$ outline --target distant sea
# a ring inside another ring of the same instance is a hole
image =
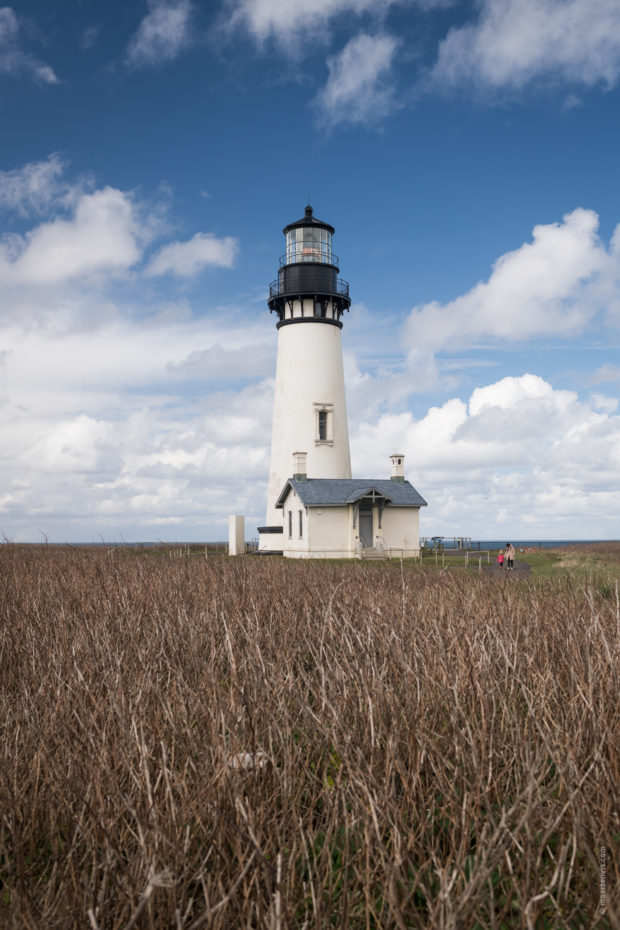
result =
[[[470,547],[474,550],[481,550],[505,548],[507,542],[511,542],[516,550],[534,547],[545,549],[577,544],[584,545],[600,542],[608,542],[611,540],[578,540],[574,539],[566,540],[543,540],[532,538],[525,540],[516,539],[498,540],[476,540],[472,539]],[[453,539],[446,538],[442,541],[444,549],[458,548]]]

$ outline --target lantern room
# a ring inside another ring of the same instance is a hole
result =
[[[269,308],[278,314],[279,324],[291,319],[319,318],[331,322],[339,322],[344,310],[349,310],[350,303],[348,283],[338,277],[338,259],[332,248],[332,238],[335,232],[334,227],[314,217],[312,206],[306,205],[304,217],[286,226],[283,231],[286,242],[286,252],[281,257],[277,280],[270,283]],[[305,305],[306,300],[314,301],[311,311],[307,314],[310,304]]]
[[[335,264],[334,258],[332,254],[332,239],[333,231],[332,227],[313,221],[312,225],[303,225],[295,224],[286,228],[285,232],[286,238],[286,254],[285,258],[286,264],[305,262],[318,262],[326,264]],[[306,209],[306,217],[312,218],[312,209],[309,205]]]

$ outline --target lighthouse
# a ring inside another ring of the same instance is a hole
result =
[[[259,553],[296,558],[382,558],[391,556],[410,557],[419,555],[419,510],[427,503],[404,476],[404,454],[392,454],[392,478],[352,478],[341,341],[342,317],[350,308],[349,284],[339,277],[338,259],[333,250],[334,227],[314,217],[312,206],[308,205],[302,218],[284,227],[285,245],[276,280],[270,285],[268,307],[275,314],[278,343],[273,409],[270,467],[265,525],[259,527]]]
[[[314,217],[312,206],[308,205],[302,218],[287,225],[283,231],[287,248],[280,259],[277,279],[270,285],[268,307],[277,317],[278,340],[266,525],[259,528],[259,548],[264,551],[282,551],[283,520],[281,511],[276,506],[281,491],[293,472],[293,452],[306,452],[307,473],[314,478],[351,479],[351,470],[341,337],[343,313],[350,308],[349,285],[339,277],[338,259],[333,250],[334,227]]]

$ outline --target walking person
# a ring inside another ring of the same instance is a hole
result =
[[[509,541],[506,545],[505,555],[506,559],[506,566],[507,570],[513,570],[514,566],[514,559],[515,551],[514,547]]]
[[[499,566],[500,570],[504,568],[504,560],[505,562],[504,550],[500,550],[497,557],[497,562]]]

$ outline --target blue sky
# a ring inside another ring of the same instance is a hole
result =
[[[264,519],[276,337],[265,296],[285,246],[281,227],[302,215],[308,196],[317,216],[336,226],[335,249],[354,301],[343,330],[353,474],[388,476],[390,452],[406,453],[406,474],[430,503],[422,515],[421,533],[487,538],[620,538],[620,188],[620,3],[616,0],[303,0],[133,0],[123,2],[26,2],[0,8],[0,290],[0,532],[12,540],[197,540],[225,538],[228,513],[245,513],[248,537]]]

